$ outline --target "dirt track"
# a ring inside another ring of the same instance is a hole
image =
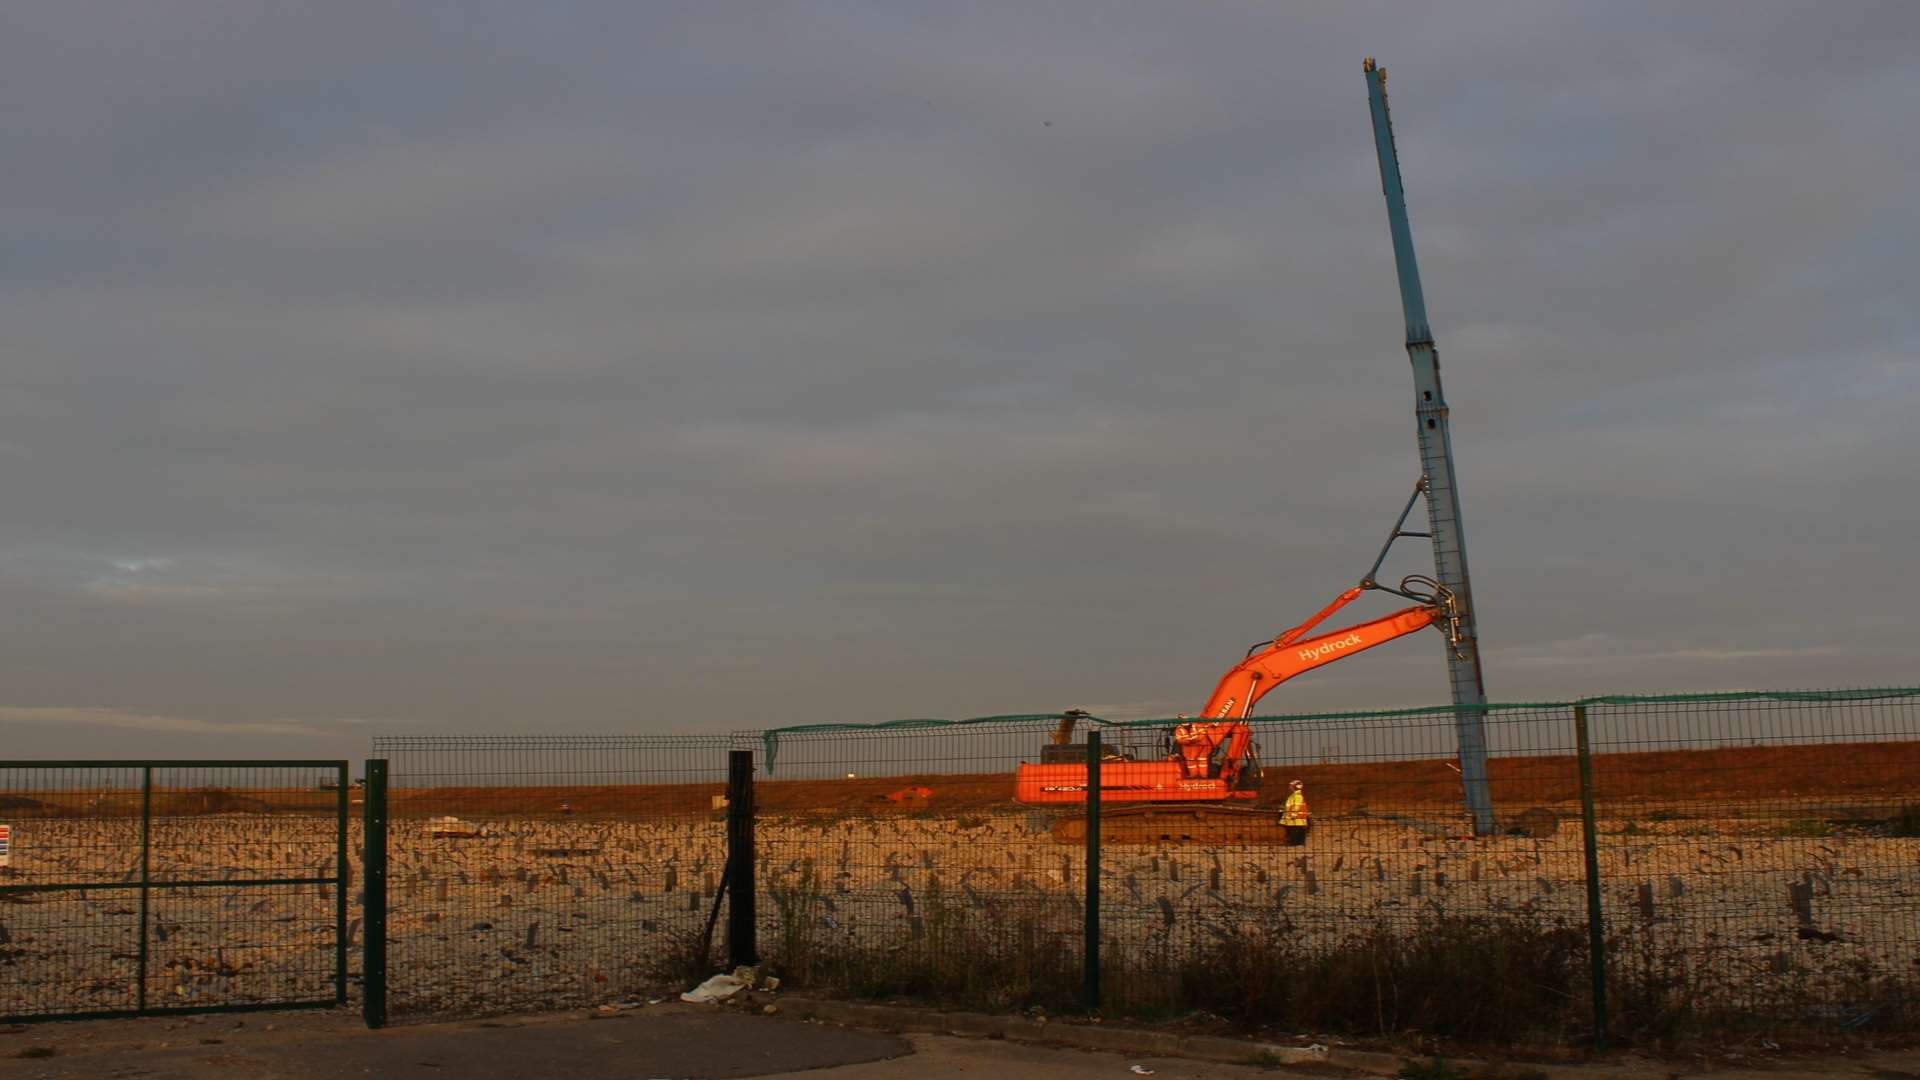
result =
[[[1594,756],[1596,798],[1600,803],[1710,801],[1733,804],[1819,801],[1822,805],[1920,799],[1920,741],[1658,751]],[[759,780],[754,788],[759,809],[774,813],[910,813],[932,807],[944,812],[1011,808],[1012,778],[1006,774],[917,774],[842,780]],[[394,792],[395,815],[516,813],[536,815],[571,814],[685,814],[712,810],[712,798],[725,792],[724,784],[454,788],[417,788]],[[1284,798],[1287,780],[1303,779],[1319,814],[1456,807],[1460,800],[1459,776],[1445,760],[1298,765],[1267,769],[1259,805],[1274,805]],[[1579,801],[1577,763],[1572,756],[1500,757],[1490,761],[1492,793],[1496,806],[1567,805]],[[887,802],[886,794],[917,785],[934,789],[931,801]]]
[[[1656,751],[1594,755],[1597,801],[1771,803],[1786,799],[1844,806],[1849,801],[1920,801],[1920,741]],[[586,785],[395,788],[391,809],[396,816],[501,814],[547,815],[679,815],[709,812],[726,786],[717,782],[673,785]],[[755,800],[764,811],[785,814],[909,813],[934,808],[947,812],[1012,808],[1012,776],[1002,773],[916,773],[829,780],[760,779]],[[1458,807],[1459,777],[1448,760],[1432,759],[1278,766],[1264,769],[1264,790],[1255,805],[1277,805],[1290,779],[1304,780],[1318,813]],[[164,816],[261,812],[332,814],[339,803],[337,790],[156,790],[152,812]],[[1498,806],[1574,805],[1579,795],[1576,760],[1563,756],[1496,757],[1489,762],[1493,800]],[[15,791],[0,795],[0,817],[138,817],[139,792],[65,790],[52,792]],[[932,800],[887,801],[885,795],[915,786],[933,789]],[[351,803],[357,814],[361,794],[354,790]]]

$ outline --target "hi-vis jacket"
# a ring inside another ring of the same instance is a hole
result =
[[[1290,826],[1306,826],[1309,822],[1309,812],[1307,803],[1302,791],[1296,790],[1290,793],[1285,803],[1280,824]]]

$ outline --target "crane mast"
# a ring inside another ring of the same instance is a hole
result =
[[[1487,775],[1486,700],[1466,554],[1464,532],[1450,438],[1449,411],[1442,390],[1438,358],[1428,318],[1412,240],[1386,96],[1386,72],[1369,57],[1364,62],[1379,168],[1389,217],[1397,273],[1406,324],[1406,347],[1413,371],[1416,393],[1416,431],[1426,492],[1436,580],[1454,595],[1459,626],[1447,646],[1447,661],[1456,721],[1459,765],[1466,802],[1476,835],[1491,835],[1495,828]]]

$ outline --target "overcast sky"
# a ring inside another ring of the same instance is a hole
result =
[[[1914,480],[1920,455],[1918,4],[921,4],[45,4],[14,8],[0,38],[0,702],[6,756],[364,755],[371,732],[688,731],[1084,707],[1121,719],[1193,710],[1248,644],[1304,618],[1363,573],[1418,473],[1409,373],[1360,59],[1386,65],[1411,215],[1447,382],[1490,696],[1507,701],[1644,690],[1920,683]],[[1425,634],[1303,678],[1264,700],[1263,713],[1446,701],[1441,640]],[[1429,553],[1408,543],[1392,572],[1430,568]]]

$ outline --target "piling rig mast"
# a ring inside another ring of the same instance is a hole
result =
[[[1435,564],[1435,579],[1452,596],[1458,625],[1447,646],[1447,660],[1457,728],[1459,768],[1475,835],[1492,835],[1496,829],[1487,778],[1486,699],[1466,554],[1464,530],[1450,438],[1449,411],[1441,386],[1440,369],[1415,256],[1386,95],[1386,71],[1370,57],[1363,62],[1380,174],[1388,213],[1406,327],[1406,347],[1414,375],[1416,428]]]

